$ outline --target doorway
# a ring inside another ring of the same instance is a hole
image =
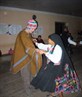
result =
[[[55,33],[60,35],[63,31],[63,29],[65,25],[65,23],[63,22],[55,22]]]

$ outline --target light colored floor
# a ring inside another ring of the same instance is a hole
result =
[[[2,74],[0,71],[0,97],[28,97],[23,86],[23,83],[20,73],[15,74],[15,75],[10,72],[9,71],[9,66],[6,65],[8,65],[7,61],[9,61],[10,57],[8,56],[4,56],[6,57],[0,58],[0,69],[1,68],[4,69],[6,68],[7,69],[6,72],[2,72]],[[72,58],[72,60],[74,64],[74,65],[79,77],[81,85],[82,85],[82,48],[76,48],[78,49],[73,49],[74,53],[71,58]],[[46,92],[42,92],[39,90],[33,90],[31,91],[32,93],[31,92],[32,97],[46,97],[46,94],[49,94]],[[76,93],[70,94],[64,94],[64,97],[82,97],[82,92],[78,93],[80,92]],[[1,66],[2,64],[3,66],[3,68]],[[3,64],[2,63],[3,60]]]

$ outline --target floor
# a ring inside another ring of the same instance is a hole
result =
[[[41,92],[40,90],[32,90],[31,92],[31,96],[27,96],[27,95],[23,86],[23,82],[21,77],[20,72],[16,74],[13,74],[9,71],[10,63],[11,56],[6,56],[8,55],[0,57],[0,97],[47,97],[45,96],[49,93],[45,92]],[[73,51],[73,55],[71,57],[74,64],[74,65],[79,77],[81,85],[82,85],[82,47],[77,47],[75,48],[74,46]],[[82,97],[82,92],[77,92],[79,93],[68,94],[64,94],[64,97]]]

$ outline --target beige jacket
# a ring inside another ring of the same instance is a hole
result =
[[[37,68],[39,70],[42,64],[42,56],[41,55],[36,53],[35,51],[35,47],[33,43],[31,35],[28,34],[24,31],[26,30],[24,30],[20,32],[17,37],[15,44],[14,50],[14,54],[12,55],[11,66],[11,70],[13,73],[17,73],[18,72],[26,65],[30,65],[29,68],[29,69],[33,75],[35,75],[37,71]],[[26,49],[28,52],[29,53],[26,53]]]

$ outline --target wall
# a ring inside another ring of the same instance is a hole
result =
[[[80,25],[82,31],[82,17],[80,20]]]
[[[7,54],[9,49],[12,48],[14,48],[14,44],[16,39],[16,35],[10,35],[4,34],[6,35],[2,34],[0,36],[0,49],[2,52],[2,54]]]
[[[44,32],[42,36],[42,38],[46,41],[49,34],[54,33],[55,31],[55,21],[64,22],[67,24],[68,24],[69,31],[71,32],[75,39],[76,39],[77,35],[77,33],[81,28],[82,30],[82,19],[78,17],[69,16],[65,15],[50,13],[38,11],[28,10],[14,8],[4,7],[0,7],[0,23],[13,24],[17,24],[22,26],[23,28],[26,27],[27,23],[27,22],[32,16],[34,13],[37,17],[37,20],[39,24],[39,26],[42,26],[44,30]],[[0,35],[0,49],[1,49],[3,53],[7,53],[8,50],[11,46],[13,49],[15,41],[17,35]]]

